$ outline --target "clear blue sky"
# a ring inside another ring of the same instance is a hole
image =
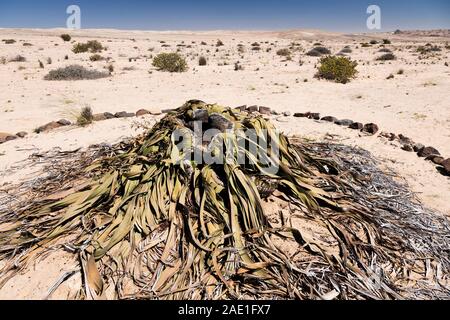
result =
[[[82,18],[82,28],[107,28],[157,30],[174,30],[259,29],[290,29],[299,28],[320,29],[332,31],[355,32],[366,31],[367,7],[371,4],[380,5],[382,12],[382,31],[401,29],[428,29],[441,28],[450,29],[450,0],[327,0],[311,1],[297,0],[224,0],[220,1],[210,0],[93,0],[0,0],[0,28],[47,28],[64,27],[67,18],[66,9],[68,5],[75,4],[81,6]]]

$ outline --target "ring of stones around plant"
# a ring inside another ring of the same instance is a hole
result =
[[[174,146],[170,135],[176,130],[190,131],[192,121],[203,121],[206,128],[218,129],[213,141],[227,147],[226,141],[236,142],[240,129],[268,130],[268,136],[258,136],[264,140],[275,135],[275,127],[258,114],[191,100],[181,107],[169,113],[146,134],[111,147],[95,147],[80,154],[72,153],[41,155],[39,162],[48,161],[48,170],[38,183],[27,183],[13,187],[0,198],[0,259],[6,262],[0,273],[0,286],[50,250],[61,249],[78,255],[84,281],[74,298],[83,299],[109,298],[130,299],[434,299],[450,297],[449,280],[450,225],[445,217],[420,206],[408,190],[378,169],[376,161],[366,151],[341,145],[309,143],[280,135],[278,142],[280,153],[276,158],[270,151],[267,158],[280,166],[277,173],[268,173],[245,147],[238,148],[226,164],[203,164],[195,161],[174,163],[171,157]],[[238,162],[236,156],[242,152],[247,158],[245,164]]]
[[[415,142],[410,138],[401,134],[398,135],[394,133],[381,132],[378,137],[384,138],[390,141],[398,141],[401,145],[401,149],[408,152],[416,152],[418,156],[437,165],[438,171],[444,175],[450,176],[450,158],[443,157],[437,149],[431,146],[426,146],[420,143]],[[374,135],[379,132],[379,128],[377,124],[371,123],[365,124],[348,119],[338,119],[332,116],[321,117],[320,113],[308,112],[303,113],[294,113],[294,117],[330,122],[340,126],[344,126],[354,130],[359,130],[369,135]],[[107,112],[92,115],[92,121],[101,121],[118,118],[122,118],[139,117],[147,115],[159,115],[172,111],[172,109],[163,110],[162,112],[152,112],[145,109],[140,109],[135,113],[125,111],[113,113]],[[267,107],[254,105],[249,107],[245,105],[238,107],[241,111],[256,112],[266,116],[273,115],[277,116],[281,115],[287,117],[291,115],[290,111],[279,113],[274,111]],[[46,124],[35,129],[35,133],[41,133],[50,131],[61,127],[73,125],[71,122],[65,119],[62,119],[57,121],[53,121]],[[0,132],[0,144],[27,136],[28,132],[20,132],[14,135],[12,134]]]

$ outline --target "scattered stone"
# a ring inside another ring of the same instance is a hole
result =
[[[113,115],[117,118],[126,118],[135,117],[135,114],[134,113],[130,113],[123,111],[122,112],[118,112]]]
[[[438,150],[432,147],[425,147],[418,152],[418,156],[421,157],[427,158],[428,157],[434,155],[440,156],[440,154]]]
[[[28,133],[23,131],[19,132],[15,135],[18,136],[16,137],[23,138],[28,135]]]
[[[302,118],[309,117],[311,113],[309,112],[305,113],[296,113],[295,112],[294,117]]]
[[[335,121],[335,124],[342,126],[347,126],[347,127],[354,123],[355,122],[349,119],[342,119],[344,120],[339,120]]]
[[[71,122],[65,119],[62,119],[56,122],[62,126],[67,126],[71,125]]]
[[[107,119],[111,119],[115,118],[114,114],[113,114],[109,112],[104,112],[103,114],[106,118]]]
[[[363,124],[358,122],[355,122],[349,125],[350,130],[351,129],[358,130],[362,130],[363,128]]]
[[[322,121],[331,122],[333,123],[339,120],[335,117],[331,116],[326,116],[321,119]]]
[[[425,146],[423,144],[419,143],[415,143],[413,147],[414,152],[418,153],[419,152],[425,148]]]
[[[292,115],[292,113],[288,111],[284,112],[283,111],[283,115],[286,117],[288,117]]]
[[[435,155],[430,155],[432,156],[428,156],[425,160],[427,160],[433,162],[433,163],[438,165],[442,164],[445,159],[441,156]]]
[[[208,111],[203,109],[199,109],[199,110],[194,111],[193,118],[194,121],[200,121],[203,123],[208,123],[209,121],[209,116]]]
[[[259,109],[259,113],[263,115],[271,115],[272,113],[271,109],[268,107],[260,106]]]
[[[232,129],[233,127],[233,123],[229,120],[223,116],[217,113],[214,113],[209,116],[209,123],[212,128],[215,128],[223,132],[229,129]]]
[[[35,132],[39,134],[40,133],[47,132],[60,127],[63,126],[57,122],[53,122],[55,121],[48,123],[47,124],[37,128],[35,131]]]
[[[5,143],[5,142],[14,140],[18,138],[16,135],[14,135],[6,133],[0,132],[0,144]]]
[[[400,142],[405,144],[409,144],[413,145],[414,144],[413,140],[408,137],[403,135],[404,134],[399,134],[398,139],[399,137]]]
[[[308,117],[309,119],[320,120],[320,113],[310,113]]]
[[[370,123],[363,126],[362,132],[368,133],[372,135],[374,135],[379,131],[379,127],[375,124],[374,123]]]
[[[93,117],[93,121],[103,121],[108,119],[104,113],[99,113],[101,114],[94,114]]]
[[[145,109],[141,109],[136,112],[136,116],[139,117],[146,115],[151,114],[151,112]]]
[[[413,147],[409,144],[404,144],[401,149],[408,152],[413,152]]]
[[[445,160],[440,164],[444,169],[445,173],[448,175],[450,175],[450,158]]]
[[[253,112],[257,112],[259,111],[259,107],[256,105],[252,105],[254,106],[249,106],[246,110],[251,113]]]

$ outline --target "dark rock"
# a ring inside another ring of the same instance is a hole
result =
[[[330,116],[326,116],[324,117],[320,120],[328,122],[333,122],[333,123],[337,121],[338,119],[336,117]]]
[[[446,174],[450,175],[450,158],[445,160],[440,164],[444,169],[444,170],[446,173]]]
[[[19,132],[15,135],[18,136],[16,137],[23,138],[28,135],[28,133],[23,131]]]
[[[281,114],[277,111],[273,110],[271,112],[272,115],[279,115]]]
[[[37,133],[47,132],[57,128],[61,127],[62,125],[56,122],[50,122],[43,126],[37,128],[35,131]]]
[[[213,128],[215,128],[223,132],[229,129],[232,129],[233,127],[233,123],[229,120],[227,119],[223,116],[217,113],[214,113],[209,116],[209,125]]]
[[[351,129],[358,130],[362,130],[363,128],[363,124],[358,122],[355,122],[349,125],[350,130]]]
[[[399,136],[398,136],[401,143],[408,144],[414,145],[412,144],[414,144],[413,140],[408,137],[404,136],[403,134],[399,134]]]
[[[194,111],[193,118],[194,121],[199,121],[203,123],[208,123],[209,119],[209,115],[207,110],[203,109],[199,109]]]
[[[259,111],[259,107],[255,105],[251,106],[250,106],[245,110],[251,113],[252,112],[257,112]]]
[[[311,113],[309,112],[305,112],[307,113],[296,113],[295,112],[294,117],[302,118],[309,117]]]
[[[320,113],[310,113],[308,117],[309,119],[320,120]]]
[[[418,152],[417,153],[424,149],[425,147],[424,145],[419,143],[415,143],[413,147],[414,152]]]
[[[413,151],[413,147],[409,144],[404,144],[401,149],[408,152],[412,152]]]
[[[6,133],[0,132],[0,144],[5,143],[5,142],[14,140],[18,138],[16,135],[14,135]]]
[[[101,114],[94,114],[93,117],[93,121],[103,121],[108,119],[105,115],[104,113],[99,113]]]
[[[440,154],[438,150],[432,147],[425,147],[418,152],[418,156],[426,158],[430,156],[435,155],[439,156]]]
[[[123,111],[122,112],[118,112],[113,115],[117,118],[127,118],[134,117],[135,115],[134,113],[130,113]]]
[[[271,109],[268,107],[260,106],[259,109],[259,113],[263,115],[271,115],[272,113]]]
[[[65,119],[62,119],[56,122],[62,126],[67,126],[71,125],[71,122]]]
[[[288,111],[284,112],[283,111],[283,115],[286,117],[288,117],[292,115],[292,113]]]
[[[136,112],[136,116],[139,117],[146,115],[151,114],[151,112],[145,109],[141,109]]]
[[[379,130],[379,127],[377,125],[373,123],[368,123],[370,124],[365,124],[362,130],[362,132],[364,132],[372,135],[376,134]]]
[[[355,122],[349,119],[342,119],[344,120],[339,120],[335,121],[335,124],[342,126],[347,126],[347,127],[354,123]]]
[[[427,160],[433,162],[435,164],[439,165],[445,160],[442,156],[434,155],[430,155],[432,156],[428,156],[425,160]]]
[[[104,115],[106,119],[111,119],[115,118],[114,114],[113,114],[109,112],[104,112],[103,115]]]

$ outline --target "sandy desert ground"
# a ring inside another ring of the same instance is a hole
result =
[[[21,162],[34,153],[47,151],[58,146],[62,150],[73,150],[100,143],[115,143],[124,138],[135,136],[143,130],[133,126],[137,121],[157,121],[163,115],[149,115],[139,118],[115,119],[94,123],[86,127],[69,126],[38,134],[33,132],[38,126],[64,118],[74,122],[74,116],[83,106],[90,106],[95,113],[124,111],[133,112],[143,108],[158,114],[163,110],[180,106],[187,100],[196,99],[228,106],[252,105],[267,106],[278,112],[308,112],[366,123],[376,123],[382,131],[405,135],[415,141],[438,149],[445,159],[450,157],[450,69],[450,31],[414,32],[351,35],[313,31],[263,32],[161,32],[94,30],[70,31],[72,42],[63,42],[59,36],[67,30],[22,30],[0,29],[0,39],[16,39],[14,44],[0,43],[0,58],[4,56],[5,64],[0,64],[0,132],[15,134],[23,131],[28,133],[26,137],[0,144],[0,188],[32,178],[38,168],[22,167]],[[395,171],[398,178],[407,182],[425,207],[450,216],[450,178],[437,171],[436,165],[419,157],[413,152],[403,151],[399,143],[375,136],[368,136],[357,131],[326,122],[288,116],[272,116],[274,123],[288,135],[298,135],[316,141],[328,140],[361,147],[368,150],[380,160],[380,167]],[[0,290],[0,298],[44,298],[47,290],[64,272],[76,268],[75,262],[66,259],[64,253],[53,253],[44,261],[12,280]],[[345,85],[314,78],[318,59],[304,54],[318,42],[337,54],[345,45],[351,48],[350,57],[358,62],[358,77]],[[78,64],[97,70],[104,70],[110,63],[115,67],[111,77],[97,80],[71,81],[44,81],[43,77],[51,70],[71,64]],[[161,52],[172,52],[177,50],[186,58],[190,68],[185,74],[158,72],[152,65],[151,57]],[[98,40],[109,49],[101,53],[108,61],[90,62],[88,53],[74,54],[71,50],[74,42],[85,42],[89,40]],[[387,46],[398,58],[394,61],[381,62],[374,60],[381,55],[379,44],[363,48],[360,44],[388,38],[393,43]],[[416,49],[428,43],[439,46],[441,50],[425,57],[420,55]],[[276,54],[278,49],[291,47],[293,42],[297,44],[290,61]],[[54,294],[52,298],[67,298],[71,282]],[[26,62],[7,62],[18,54],[26,57]],[[199,56],[207,57],[207,66],[198,66]],[[261,51],[251,50],[253,42],[260,43]],[[238,60],[244,70],[234,71],[235,64]],[[245,53],[238,52],[238,44],[244,45]],[[225,46],[215,47],[219,38]],[[44,62],[44,68],[40,68],[38,60]],[[70,281],[82,281],[74,276]]]

